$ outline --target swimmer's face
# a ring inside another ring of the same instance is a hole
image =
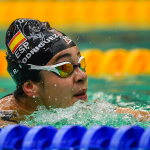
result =
[[[79,67],[76,67],[71,75],[65,78],[62,78],[55,74],[55,73],[48,71],[41,71],[42,79],[42,83],[39,84],[39,97],[44,105],[48,108],[51,107],[61,107],[63,108],[71,106],[77,101],[80,99],[87,101],[87,94],[86,96],[87,88],[87,77],[86,73],[82,71]],[[78,48],[75,46],[70,48],[69,48],[62,51],[57,54],[48,62],[46,66],[57,64],[63,62],[69,62],[74,65],[78,64],[78,61],[80,57],[80,53]]]

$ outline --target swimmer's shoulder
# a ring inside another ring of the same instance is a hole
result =
[[[0,99],[0,110],[16,110],[17,108],[17,107],[13,102],[15,99],[14,95],[12,94],[13,93],[9,94]]]

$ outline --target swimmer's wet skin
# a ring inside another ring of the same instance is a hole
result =
[[[150,117],[150,113],[147,111],[142,110],[144,111],[141,110],[140,111],[138,110],[133,110],[129,108],[124,108],[118,107],[116,111],[116,113],[121,114],[125,113],[130,114],[131,114],[137,119],[139,120],[137,121],[149,121]]]
[[[6,33],[7,59],[8,66],[7,70],[15,82],[17,87],[17,89],[11,94],[5,97],[0,100],[0,113],[1,119],[0,124],[1,128],[9,123],[18,123],[22,120],[24,120],[26,115],[30,115],[37,110],[38,106],[44,106],[48,109],[53,108],[65,108],[74,105],[74,103],[81,99],[86,102],[88,101],[87,96],[87,82],[88,84],[87,76],[85,72],[86,66],[84,57],[80,55],[80,52],[78,48],[75,44],[69,37],[53,28],[51,28],[48,22],[41,22],[37,20],[31,19],[17,19],[11,24]],[[117,108],[116,113],[131,113],[136,117],[147,116],[150,114],[147,112],[143,112],[131,110],[129,109]]]

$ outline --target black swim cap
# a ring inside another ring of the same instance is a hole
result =
[[[48,22],[40,22],[39,20],[31,19],[17,19],[11,24],[6,33],[6,41],[5,41],[7,48],[7,57],[6,57],[8,64],[7,70],[15,82],[16,82],[17,86],[21,86],[24,82],[33,78],[40,71],[36,70],[29,70],[28,68],[28,64],[30,64],[42,66],[46,65],[54,55],[63,50],[69,48],[73,46],[76,46],[72,40],[64,34],[60,32],[53,28],[51,28]]]

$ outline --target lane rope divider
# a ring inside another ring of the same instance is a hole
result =
[[[81,50],[81,55],[85,57],[86,61],[86,74],[92,77],[102,77],[106,75],[118,76],[137,75],[143,74],[148,75],[150,74],[150,50],[148,49],[141,48],[128,50],[121,48],[117,48],[119,49],[110,49],[104,52],[102,50],[98,49],[86,49],[82,51]],[[7,63],[5,58],[6,56],[6,50],[0,50],[0,76],[3,77],[10,77],[10,76],[7,72]]]

